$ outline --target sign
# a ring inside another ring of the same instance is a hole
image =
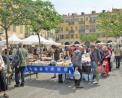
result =
[[[41,66],[37,65],[39,66],[35,65],[27,65],[25,68],[25,72],[29,72],[38,73],[52,73],[65,74],[73,74],[74,72],[74,67],[72,66],[67,67],[59,66]]]

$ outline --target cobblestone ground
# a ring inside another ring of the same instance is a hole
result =
[[[80,84],[84,86],[84,88],[80,89],[74,89],[73,83],[70,81],[69,81],[66,83],[62,84],[58,84],[57,80],[52,80],[49,78],[53,75],[44,74],[41,74],[40,73],[38,81],[34,76],[31,80],[29,79],[27,79],[26,82],[25,87],[15,88],[14,89],[12,84],[10,87],[10,91],[9,89],[8,93],[10,96],[10,98],[122,98],[122,67],[120,70],[116,70],[114,67],[112,72],[111,72],[109,77],[105,79],[101,79],[99,85],[95,86],[96,85],[85,83],[87,82]]]

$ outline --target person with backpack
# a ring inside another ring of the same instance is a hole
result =
[[[25,48],[25,46],[22,47],[22,44],[19,44],[17,49],[16,50],[13,55],[14,57],[13,61],[14,63],[13,62],[15,69],[15,83],[16,81],[15,87],[19,87],[20,86],[24,87],[24,70],[26,65],[27,55],[28,57],[28,52]],[[19,74],[21,77],[21,82],[20,84],[20,79]]]

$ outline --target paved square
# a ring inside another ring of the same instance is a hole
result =
[[[80,83],[85,87],[81,89],[74,89],[73,82],[69,81],[63,84],[60,84],[56,81],[58,80],[51,80],[51,78],[50,77],[54,75],[45,74],[40,74],[39,76],[39,80],[35,79],[35,76],[33,76],[32,80],[28,79],[26,81],[25,87],[15,88],[14,89],[12,84],[8,93],[10,96],[10,98],[122,98],[122,67],[120,70],[116,70],[115,67],[112,72],[111,72],[109,77],[105,79],[101,79],[99,85],[96,86],[92,84],[84,83]]]

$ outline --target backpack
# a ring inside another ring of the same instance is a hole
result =
[[[99,62],[102,62],[104,57],[103,58],[103,53],[98,49],[96,49],[97,54],[97,58]]]
[[[22,59],[19,49],[18,49],[15,56],[13,57],[12,64],[14,67],[18,66],[22,63]]]
[[[76,52],[75,50],[72,56],[71,60],[75,67],[76,65],[79,66],[80,61],[81,63],[81,58],[82,54],[81,54],[80,50],[76,50]]]

